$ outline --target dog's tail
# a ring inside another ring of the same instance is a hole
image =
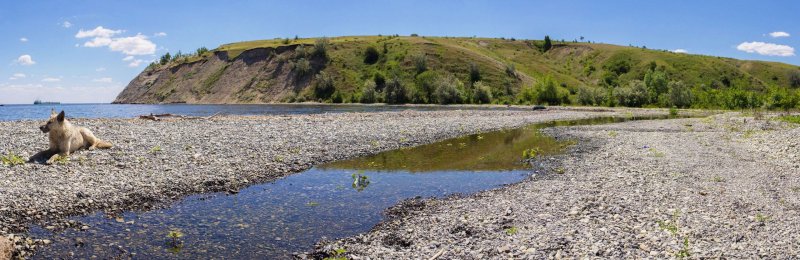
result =
[[[98,139],[95,140],[96,144],[96,147],[99,148],[104,149],[108,149],[113,147],[113,144],[107,141],[102,140]]]

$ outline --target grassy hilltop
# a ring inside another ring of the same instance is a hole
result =
[[[159,61],[148,66],[117,98],[116,103],[148,103],[171,102],[206,103],[255,103],[316,101],[338,103],[352,102],[421,103],[573,104],[615,106],[642,106],[720,108],[797,108],[800,97],[800,67],[775,62],[749,61],[594,43],[535,40],[406,36],[349,36],[345,37],[263,40],[225,44],[213,50],[202,48],[191,54],[166,55]]]

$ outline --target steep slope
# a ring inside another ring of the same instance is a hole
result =
[[[371,36],[351,36],[325,39],[265,40],[227,44],[201,55],[183,56],[150,66],[130,82],[114,103],[259,103],[304,101],[311,100],[327,102],[356,102],[360,100],[366,81],[376,80],[378,94],[382,93],[387,82],[395,78],[404,88],[405,102],[432,103],[437,101],[436,86],[444,84],[441,79],[449,79],[464,97],[460,102],[478,102],[472,82],[478,79],[489,88],[494,103],[518,102],[521,90],[549,76],[557,85],[563,101],[578,103],[578,92],[583,88],[598,88],[613,89],[644,78],[647,73],[657,70],[664,73],[671,81],[680,81],[694,89],[697,95],[705,93],[725,93],[729,90],[740,90],[765,95],[776,89],[792,90],[800,85],[800,68],[787,64],[674,53],[663,51],[603,44],[555,42],[550,50],[542,51],[542,41],[479,38]],[[364,59],[369,46],[377,50],[376,60]],[[327,86],[331,91],[318,91]]]

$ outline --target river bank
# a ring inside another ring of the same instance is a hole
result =
[[[467,197],[409,201],[388,211],[393,218],[379,225],[368,233],[346,239],[318,244],[316,255],[323,255],[334,249],[343,248],[350,259],[412,259],[436,256],[447,259],[599,257],[662,258],[690,256],[735,258],[760,257],[799,257],[800,164],[796,158],[800,148],[796,137],[800,132],[796,125],[765,119],[755,119],[735,112],[705,118],[635,121],[616,124],[546,129],[548,133],[560,138],[576,138],[581,140],[567,155],[537,160],[540,172],[528,181]]]
[[[315,164],[426,143],[466,134],[521,126],[536,122],[616,115],[665,114],[665,110],[637,110],[619,109],[600,112],[576,109],[554,109],[547,111],[417,111],[276,116],[229,116],[207,119],[154,121],[134,119],[77,119],[74,124],[89,127],[99,137],[113,142],[115,147],[109,150],[82,151],[73,155],[70,161],[53,165],[26,164],[0,168],[0,183],[5,183],[0,193],[1,235],[15,234],[16,246],[21,249],[49,243],[20,236],[33,223],[51,230],[69,228],[88,229],[92,227],[64,220],[65,216],[89,214],[99,210],[112,216],[126,210],[160,207],[190,194],[223,191],[235,192],[243,187],[276,179],[308,168]],[[25,157],[47,147],[46,136],[37,129],[39,121],[0,122],[0,137],[13,141],[3,143],[0,152],[21,154]]]

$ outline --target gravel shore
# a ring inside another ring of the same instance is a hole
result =
[[[88,127],[100,138],[112,142],[115,146],[110,150],[81,151],[72,155],[70,161],[53,165],[28,164],[0,167],[0,236],[12,237],[20,256],[25,256],[27,250],[50,241],[32,240],[23,234],[31,223],[53,230],[68,228],[91,229],[83,224],[64,220],[66,216],[87,214],[100,210],[112,215],[129,209],[145,209],[162,206],[190,194],[220,191],[234,192],[245,186],[268,181],[329,161],[376,153],[382,151],[421,144],[472,133],[520,126],[537,122],[615,115],[648,114],[665,114],[665,110],[599,110],[552,109],[547,111],[478,111],[474,110],[423,112],[408,111],[396,112],[244,117],[239,116],[217,117],[210,119],[153,121],[137,119],[72,119],[75,125]],[[47,148],[47,137],[38,130],[39,121],[0,122],[0,151],[0,156],[12,153],[28,156]]]
[[[568,154],[551,158],[539,158],[534,163],[537,174],[524,182],[466,197],[409,200],[387,211],[389,218],[368,233],[345,239],[320,243],[316,252],[308,256],[323,256],[335,249],[345,248],[348,259],[488,259],[505,258],[524,259],[561,258],[796,258],[800,257],[800,147],[800,127],[786,123],[750,117],[737,113],[727,113],[704,118],[640,121],[605,125],[551,128],[544,131],[561,138],[576,138],[581,140]]]

